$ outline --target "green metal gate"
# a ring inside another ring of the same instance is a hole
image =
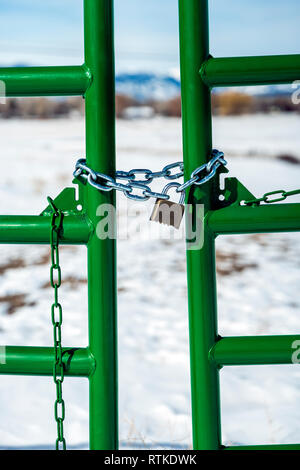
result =
[[[263,232],[300,231],[300,204],[251,207],[240,205],[240,201],[254,197],[235,178],[227,178],[225,190],[221,191],[218,184],[209,182],[199,188],[190,190],[187,201],[195,207],[198,203],[205,204],[205,231],[204,246],[196,250],[187,250],[189,297],[193,427],[194,449],[222,449],[221,436],[218,375],[220,367],[227,365],[266,364],[290,364],[292,355],[291,345],[299,336],[220,338],[217,332],[217,320],[214,240],[217,235]],[[114,192],[101,192],[88,185],[79,190],[79,199],[75,199],[75,189],[67,188],[54,200],[55,204],[63,213],[63,226],[59,243],[86,245],[88,254],[88,294],[89,346],[85,348],[64,348],[63,353],[64,372],[66,376],[88,377],[90,386],[90,449],[114,449],[118,448],[117,403],[116,275],[115,241],[111,239],[100,240],[95,233],[97,207],[101,204],[115,204]],[[87,164],[96,171],[110,175],[115,173],[114,49],[113,44],[113,0],[84,0],[85,46],[85,62],[83,66],[58,67],[0,68],[0,79],[6,82],[6,96],[83,95],[86,102],[86,146]],[[209,56],[208,41],[208,0],[179,0],[184,149],[184,160],[186,175],[209,160],[212,146],[210,89],[214,86],[226,86],[243,84],[288,83],[300,77],[300,55],[286,56],[232,58],[215,59]],[[40,216],[0,216],[0,243],[49,244],[52,210],[49,206]],[[0,374],[41,375],[53,375],[53,348],[5,346],[5,357],[0,357]],[[299,445],[273,447],[300,449]]]
[[[60,244],[78,244],[87,246],[88,266],[88,300],[89,344],[87,348],[68,348],[63,350],[64,371],[66,376],[88,377],[90,394],[90,449],[116,449],[118,445],[117,420],[117,362],[115,244],[113,239],[100,240],[95,233],[96,221],[100,220],[96,215],[97,208],[101,203],[114,204],[114,193],[100,192],[88,186],[81,189],[79,200],[75,200],[75,190],[66,188],[54,201],[56,206],[63,211],[63,229],[60,238]],[[81,95],[85,96],[86,112],[86,152],[88,164],[97,171],[114,175],[115,167],[115,117],[113,19],[113,2],[109,0],[84,0],[85,65],[68,67],[0,68],[0,77],[6,84],[6,96]],[[0,243],[50,244],[51,210],[49,206],[41,216],[0,216]],[[13,347],[7,346],[0,365],[0,374],[53,375],[53,348],[21,347]],[[79,210],[80,204],[84,209]]]
[[[200,250],[187,250],[190,334],[193,430],[194,448],[213,450],[222,449],[219,395],[219,369],[223,366],[235,365],[290,364],[292,360],[292,342],[300,339],[299,335],[285,336],[233,337],[219,338],[217,328],[217,309],[215,255],[215,239],[217,235],[271,232],[300,231],[300,204],[287,204],[243,206],[239,202],[255,198],[243,185],[233,178],[226,178],[226,190],[221,190],[218,184],[209,182],[197,189],[192,188],[187,201],[193,204],[205,203],[204,234],[204,245]],[[290,83],[300,78],[300,55],[257,57],[213,58],[209,53],[209,41],[208,0],[179,0],[181,71],[183,126],[184,165],[187,176],[192,170],[207,162],[211,154],[212,144],[211,117],[211,87],[226,86]],[[300,445],[228,447],[232,449],[300,449]],[[224,200],[220,200],[218,196],[223,196]]]

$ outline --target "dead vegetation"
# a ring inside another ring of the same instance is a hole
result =
[[[40,257],[36,260],[35,260],[30,263],[26,263],[26,262],[23,258],[17,257],[19,258],[13,258],[2,264],[0,264],[0,275],[2,275],[7,271],[13,269],[19,269],[24,268],[29,265],[32,266],[39,266],[44,265],[48,263],[50,259],[50,255],[49,253],[45,253]]]
[[[0,297],[0,305],[3,304],[5,305],[5,313],[10,315],[15,313],[19,309],[25,307],[31,307],[36,305],[36,302],[28,300],[28,294],[24,293],[15,293],[13,294],[7,294]],[[15,270],[25,268],[28,266],[40,266],[45,265],[50,263],[50,253],[47,251],[38,258],[32,261],[28,262],[24,259],[20,257],[13,258],[4,263],[0,265],[0,276],[5,274],[8,270]],[[62,280],[62,284],[68,285],[72,288],[76,288],[80,285],[88,283],[85,278],[77,278],[74,276],[67,276]],[[45,289],[51,287],[49,280],[48,282],[42,285],[41,288]],[[61,249],[65,249],[69,247],[61,247]]]
[[[0,266],[0,275],[2,275],[8,270],[13,269],[17,269],[24,268],[26,264],[23,258],[14,258],[16,259],[12,259],[5,263],[1,265]]]
[[[168,117],[181,117],[181,97],[179,96],[166,101],[154,101],[147,104],[152,107],[155,113],[156,114]]]
[[[212,93],[212,114],[223,116],[250,114],[257,113],[284,112],[300,112],[300,105],[296,105],[292,102],[291,97],[287,95],[271,96],[253,96],[243,93],[234,91],[228,91],[221,93]],[[181,117],[181,98],[179,96],[166,101],[152,101],[147,103],[148,106],[151,106],[156,114],[168,117]]]
[[[253,113],[255,110],[255,99],[251,96],[243,93],[235,92],[224,92],[226,93],[216,94],[212,95],[212,107],[214,114],[219,115],[225,116],[232,115],[237,115]]]
[[[61,117],[69,115],[73,111],[81,113],[83,109],[82,98],[69,98],[60,100],[56,100],[42,97],[43,98],[10,98],[6,99],[6,103],[0,105],[0,117],[7,119],[18,117],[21,118],[29,118],[47,119]]]
[[[18,117],[30,119],[34,118],[43,119],[50,119],[69,116],[70,114],[75,113],[83,116],[85,111],[85,100],[81,97],[73,97],[62,99],[52,99],[43,97],[39,98],[34,97],[30,98],[10,98],[6,99],[6,103],[0,105],[0,117],[7,119]],[[116,116],[120,118],[124,117],[124,112],[128,107],[139,106],[139,104],[136,100],[124,95],[116,95]]]
[[[139,103],[135,100],[128,96],[124,95],[116,95],[116,104],[115,102],[116,108],[116,117],[119,118],[124,118],[126,109],[130,107],[139,106]]]
[[[32,301],[28,301],[28,294],[22,293],[14,293],[0,296],[0,304],[4,304],[6,309],[5,313],[9,315],[13,314],[19,309],[25,307],[31,307],[36,305],[36,302]],[[26,261],[20,257],[16,257],[18,258],[13,258],[4,263],[0,265],[0,275],[4,275],[7,271],[11,270],[15,270],[25,268],[27,265]],[[42,256],[37,260],[30,264],[35,266],[46,264],[49,260],[49,253]]]

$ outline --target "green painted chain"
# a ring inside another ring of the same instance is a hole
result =
[[[250,206],[253,205],[258,205],[262,202],[266,203],[268,204],[282,201],[286,199],[287,197],[295,195],[300,194],[300,189],[297,190],[289,191],[288,192],[283,190],[272,191],[264,194],[261,198],[257,198],[252,200],[246,201],[242,204]],[[277,197],[273,198],[275,197],[273,196],[279,196]]]
[[[63,426],[65,417],[65,403],[62,396],[62,384],[64,380],[64,366],[62,356],[63,352],[62,347],[62,337],[61,328],[63,319],[62,314],[62,307],[58,300],[58,290],[61,285],[61,268],[59,262],[59,233],[62,227],[62,221],[63,215],[61,211],[55,207],[53,200],[48,197],[48,201],[53,211],[51,218],[51,227],[50,236],[51,256],[50,283],[54,290],[54,301],[51,307],[51,316],[53,328],[54,344],[54,354],[53,377],[56,388],[56,398],[54,408],[54,414],[57,425],[57,429],[56,450],[66,450],[66,442],[64,436],[64,430]]]

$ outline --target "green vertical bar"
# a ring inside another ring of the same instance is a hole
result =
[[[90,448],[94,450],[112,450],[118,448],[117,387],[116,282],[116,272],[115,241],[111,239],[100,240],[95,232],[88,244],[88,294],[89,316],[89,346],[96,362],[96,369],[90,380]],[[86,94],[86,140],[87,164],[95,170],[110,175],[114,174],[115,168],[115,112],[114,67],[113,14],[113,0],[85,0],[85,63],[92,75],[92,83]],[[102,203],[115,205],[114,192],[100,192],[89,186],[87,190],[87,208],[89,217],[95,228],[100,219],[96,215],[97,208]]]
[[[218,372],[216,368],[208,359],[209,352],[217,337],[217,323],[215,257],[214,234],[205,226],[204,245],[200,250],[187,250],[188,287],[190,334],[190,347],[193,431],[194,448],[213,450],[220,448],[220,424],[219,383]],[[211,98],[209,88],[202,82],[199,71],[202,64],[209,56],[208,0],[179,0],[180,37],[182,104],[183,128],[183,144],[185,175],[187,179],[193,170],[208,161],[212,145],[211,116]],[[200,203],[205,204],[205,212],[209,211],[210,205],[211,186],[208,184],[205,191],[198,188],[190,192],[187,202],[195,204]]]

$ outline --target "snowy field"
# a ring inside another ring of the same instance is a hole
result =
[[[137,232],[138,224],[150,230],[149,213],[152,203],[138,205],[139,213],[129,221],[129,237],[120,239],[118,246],[120,432],[121,448],[157,448],[173,449],[192,448],[191,425],[186,275],[184,242],[169,229],[153,224],[151,240]],[[223,236],[217,240],[219,327],[221,335],[291,334],[299,332],[300,243],[298,234]],[[0,126],[2,157],[2,170],[0,184],[0,214],[39,214],[46,206],[46,195],[54,197],[66,186],[71,184],[73,167],[76,159],[84,154],[84,121],[76,118],[68,120],[44,121],[1,121]],[[296,366],[225,367],[221,373],[221,387],[223,439],[224,444],[291,443],[300,442],[300,368]],[[231,176],[237,176],[257,197],[270,190],[299,188],[300,166],[275,158],[284,153],[300,159],[300,115],[273,115],[218,118],[214,119],[214,146],[226,152]],[[53,295],[49,286],[49,247],[23,246],[0,246],[0,345],[52,345],[50,306]],[[52,448],[56,431],[53,414],[54,386],[51,378],[12,377],[0,376],[0,448]],[[119,121],[117,125],[118,169],[147,168],[158,170],[168,163],[181,160],[181,125],[179,120],[157,118],[150,120]],[[61,247],[61,260],[63,281],[60,297],[64,310],[63,342],[64,346],[87,346],[87,320],[86,251],[84,247]],[[86,380],[66,378],[63,391],[66,404],[65,435],[71,448],[86,448],[88,440],[88,384]],[[125,217],[125,198],[119,197],[121,224]],[[294,196],[289,202],[300,201]]]

